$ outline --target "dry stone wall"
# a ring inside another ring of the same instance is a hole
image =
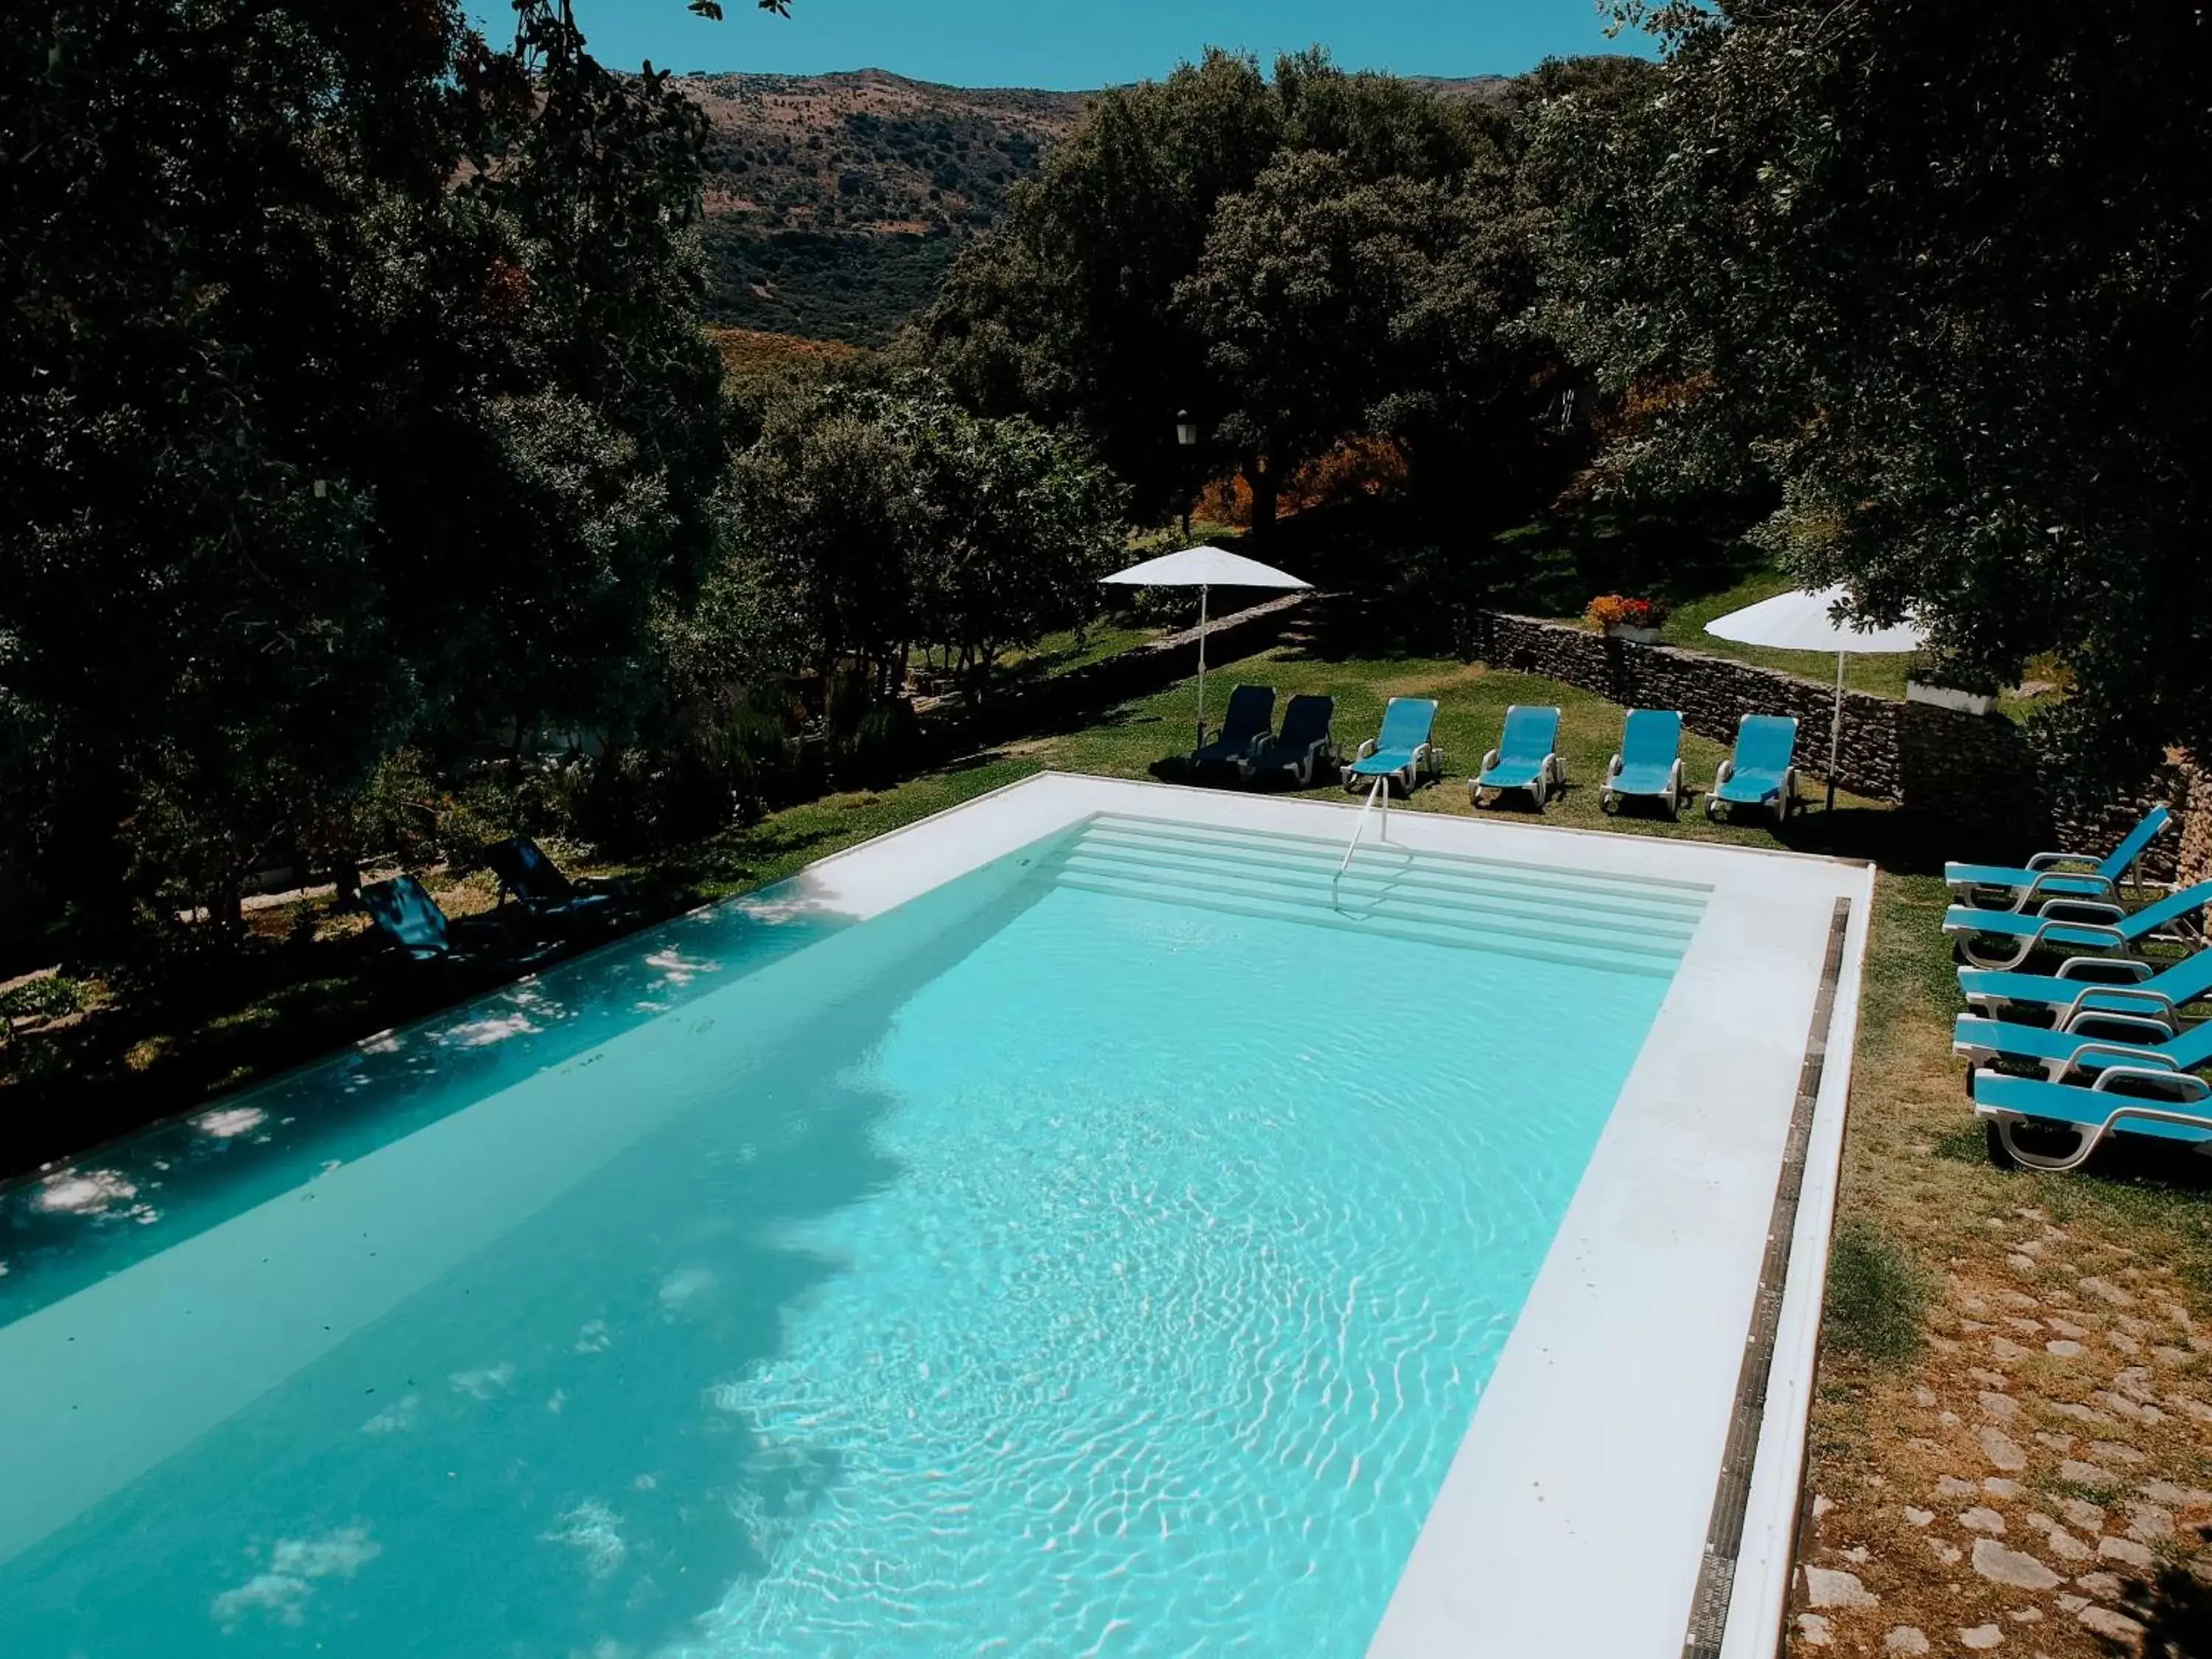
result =
[[[1112,703],[1152,695],[1193,676],[1197,670],[1200,630],[1193,628],[1146,642],[1002,696],[981,708],[967,708],[959,728],[962,742],[995,741],[1052,728],[1056,723],[1079,720]],[[1204,635],[1209,673],[1279,644],[1309,595],[1300,591],[1214,619]],[[1217,720],[1233,678],[1224,675],[1210,702]],[[925,717],[940,717],[951,699],[937,699],[916,705]]]
[[[1201,629],[1194,627],[1144,643],[1061,676],[1058,684],[1066,692],[1089,696],[1132,697],[1150,695],[1196,674]],[[1279,645],[1291,622],[1308,599],[1308,592],[1297,592],[1214,619],[1203,634],[1209,672]]]
[[[2212,778],[2193,767],[2182,768],[2188,784],[2181,830],[2175,850],[2177,867],[2172,879],[2185,884],[2212,878]]]

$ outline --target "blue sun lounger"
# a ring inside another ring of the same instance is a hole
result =
[[[1988,1015],[2012,1012],[2049,1016],[2055,1026],[2064,1026],[2087,1010],[2115,1011],[2158,1021],[2170,1030],[2180,1030],[2180,1010],[2212,995],[2212,951],[2202,951],[2160,969],[2138,959],[2084,957],[2067,959],[2055,975],[1962,968],[1958,975],[1960,991],[1970,1005]]]
[[[402,874],[390,879],[363,885],[360,896],[373,921],[396,946],[416,962],[449,957],[453,948],[448,917],[416,877]]]
[[[1275,692],[1272,687],[1238,685],[1232,690],[1223,720],[1215,738],[1192,752],[1193,766],[1242,766],[1271,736]]]
[[[2151,1015],[2105,1009],[2093,1005],[2056,1029],[2017,1024],[1968,1014],[1954,1022],[1954,1051],[1975,1068],[2001,1061],[2039,1066],[2048,1081],[2061,1081],[2076,1073],[2092,1074],[2114,1066],[2155,1065],[2182,1073],[2212,1065],[2212,1022],[2198,1023],[2177,1034],[2165,1021]]]
[[[2100,1071],[2090,1085],[2076,1085],[1983,1071],[1973,1077],[1974,1112],[1986,1125],[1991,1158],[2001,1165],[2058,1172],[2079,1168],[2110,1133],[2122,1132],[2180,1141],[2202,1152],[2212,1147],[2212,1086],[2192,1073],[2172,1071],[2157,1064],[2115,1064]],[[2023,1145],[2019,1131],[2025,1126],[2074,1131],[2073,1145],[2053,1153]]]
[[[1262,744],[1241,768],[1247,781],[1287,772],[1295,784],[1302,787],[1311,784],[1322,760],[1334,757],[1332,732],[1334,701],[1329,696],[1308,694],[1293,696],[1287,704],[1279,732]]]
[[[1344,769],[1347,790],[1356,793],[1361,786],[1395,781],[1409,796],[1425,773],[1434,778],[1443,770],[1443,752],[1430,741],[1438,704],[1434,700],[1398,697],[1389,700],[1377,738],[1364,741],[1353,763]]]
[[[1945,865],[1945,880],[1961,902],[1984,907],[2028,912],[2053,898],[2108,900],[2153,841],[2169,826],[2172,817],[2167,806],[2159,805],[2148,813],[2110,854],[2099,860],[2087,854],[2039,853],[2022,867],[1988,866],[1954,862]]]
[[[1480,773],[1468,782],[1471,805],[1481,807],[1485,791],[1493,797],[1506,790],[1528,790],[1539,810],[1566,781],[1564,762],[1555,750],[1562,713],[1558,707],[1512,705],[1507,709],[1498,747],[1486,754]]]
[[[1709,820],[1717,820],[1724,805],[1732,817],[1737,806],[1771,811],[1778,825],[1785,823],[1790,812],[1802,807],[1793,754],[1799,725],[1794,717],[1747,713],[1740,720],[1733,757],[1721,764],[1704,808]]]
[[[1969,962],[1981,968],[2014,969],[2038,948],[2059,949],[2076,953],[2108,954],[2130,951],[2154,939],[2193,927],[2192,921],[2212,899],[2212,882],[2202,882],[2130,914],[2116,904],[2075,899],[2051,899],[2039,914],[1954,906],[1947,911],[1943,931],[1955,939]]]
[[[1602,811],[1615,813],[1626,799],[1654,799],[1662,804],[1669,817],[1676,817],[1685,799],[1680,749],[1682,718],[1679,712],[1634,708],[1625,720],[1620,751],[1612,757],[1599,801]]]
[[[571,881],[528,836],[518,836],[485,848],[483,859],[501,884],[501,899],[512,895],[529,915],[538,920],[559,921],[607,913],[613,896],[605,891],[585,890]]]

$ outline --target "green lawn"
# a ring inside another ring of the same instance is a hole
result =
[[[1093,664],[1156,638],[1164,630],[1127,617],[1109,617],[1086,629],[1057,630],[1043,636],[1032,647],[1010,649],[996,662],[994,684],[1001,691]],[[920,677],[925,690],[953,690],[957,683],[917,650],[911,650],[908,658],[909,671]]]
[[[1794,582],[1749,544],[1717,533],[1701,536],[1680,520],[1589,512],[1534,522],[1503,532],[1492,542],[1494,573],[1475,598],[1487,606],[1554,619],[1577,620],[1592,598],[1604,592],[1660,599],[1672,608],[1662,642],[1832,684],[1836,659],[1829,653],[1779,651],[1722,640],[1705,632],[1707,623],[1792,588]],[[1925,653],[1853,654],[1846,659],[1844,682],[1849,689],[1895,700],[1904,699],[1908,674],[1925,665]],[[1999,701],[1999,711],[2016,720],[2024,718],[2037,701],[2007,694]]]
[[[1706,623],[1791,588],[1795,584],[1756,549],[1717,532],[1703,535],[1680,518],[1649,519],[1600,511],[1551,518],[1508,530],[1494,539],[1498,574],[1480,599],[1493,606],[1557,619],[1577,619],[1592,597],[1607,592],[1659,599],[1673,608],[1662,641],[1832,684],[1835,659],[1826,653],[1775,651],[1722,641],[1703,632]],[[1890,698],[1903,698],[1905,676],[1916,656],[1854,656],[1847,661],[1846,686]]]
[[[1115,655],[1159,636],[1163,629],[1118,618],[1109,618],[1079,634],[1075,629],[1061,630],[1045,635],[1034,647],[1010,652],[1000,660],[1001,670],[1016,678],[1064,673]]]

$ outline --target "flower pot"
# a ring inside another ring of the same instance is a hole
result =
[[[1661,637],[1661,629],[1656,627],[1638,626],[1624,623],[1607,623],[1604,628],[1605,636],[1646,645],[1657,643]]]
[[[1930,682],[1908,679],[1906,685],[1906,700],[1979,716],[1991,714],[1997,700],[1993,694],[1972,692]]]

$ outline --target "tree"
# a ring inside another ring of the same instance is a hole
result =
[[[1253,492],[1255,526],[1270,524],[1282,477],[1346,436],[1381,434],[1449,469],[1464,499],[1474,451],[1501,449],[1528,426],[1527,390],[1550,360],[1549,345],[1523,324],[1535,295],[1536,218],[1516,204],[1512,169],[1501,161],[1430,179],[1393,173],[1363,181],[1335,155],[1303,150],[1275,162],[1247,192],[1221,200],[1197,271],[1177,288],[1177,307],[1209,343],[1208,360],[1227,400],[1219,437],[1237,455]],[[1479,457],[1493,480],[1503,467],[1495,453]]]
[[[915,399],[911,412],[923,491],[934,506],[931,540],[919,551],[916,637],[942,649],[981,694],[1000,656],[1010,648],[1034,647],[1046,632],[1080,623],[1096,613],[1099,579],[1115,564],[1124,544],[1124,492],[1079,442],[1021,417],[979,419],[934,390]]]
[[[201,902],[234,923],[239,881],[276,851],[310,851],[380,752],[411,728],[459,746],[509,722],[619,720],[635,708],[653,595],[705,567],[725,447],[717,364],[699,332],[696,219],[701,118],[658,73],[615,76],[590,59],[565,3],[527,0],[512,49],[493,51],[445,0],[372,9],[325,0],[240,9],[191,0],[64,0],[0,25],[0,702],[11,712],[5,764],[34,806],[21,829],[53,897],[113,909],[131,867],[142,894]]]
[[[895,428],[880,394],[832,388],[816,396],[791,398],[771,408],[759,439],[737,459],[732,473],[733,540],[740,562],[766,574],[763,585],[779,592],[798,628],[782,647],[790,659],[826,683],[841,665],[849,664],[881,693],[902,679],[908,647],[915,637],[914,550],[928,532],[932,505],[921,493],[912,447]]]
[[[1288,155],[1261,173],[1249,191],[1222,198],[1196,269],[1176,289],[1176,307],[1207,342],[1207,360],[1226,405],[1216,436],[1237,458],[1251,489],[1255,530],[1273,525],[1282,477],[1362,423],[1367,395],[1380,382],[1389,352],[1391,319],[1405,301],[1403,278],[1425,227],[1440,218],[1445,201],[1434,186],[1399,178],[1356,188],[1344,163],[1323,151]]]
[[[1012,192],[1006,226],[961,253],[922,325],[932,362],[986,411],[1079,422],[1094,437],[1111,465],[1152,505],[1167,500],[1178,482],[1171,422],[1178,408],[1211,408],[1218,401],[1201,340],[1173,313],[1174,287],[1196,267],[1216,201],[1255,179],[1279,143],[1280,109],[1253,62],[1210,50],[1198,66],[1182,65],[1166,82],[1109,90],[1076,130],[1047,158],[1039,179]]]
[[[323,477],[294,419],[315,383],[407,313],[407,267],[442,183],[421,134],[436,128],[451,21],[433,7],[379,31],[338,6],[235,15],[149,0],[67,6],[8,24],[0,112],[9,234],[0,254],[0,629],[11,637],[7,690],[29,714],[34,830],[59,896],[111,908],[122,892],[125,848],[167,859],[195,895],[225,908],[247,866],[292,820],[278,803],[343,789],[404,714],[408,678],[377,654],[381,593],[365,492]]]
[[[803,668],[825,688],[842,672],[856,672],[878,698],[901,685],[912,648],[941,649],[981,689],[1000,654],[1090,615],[1097,598],[1096,584],[1122,543],[1122,492],[1076,440],[1018,417],[976,417],[927,380],[912,377],[890,387],[825,385],[771,404],[759,440],[737,459],[732,483],[732,560],[708,585],[724,630],[758,640],[756,674]],[[736,593],[773,594],[789,620],[772,643],[751,629],[755,611],[722,603]],[[738,671],[744,651],[708,652]]]
[[[447,197],[455,226],[485,250],[483,291],[495,318],[469,380],[441,391],[434,410],[397,400],[385,406],[374,439],[410,481],[391,507],[394,544],[439,550],[437,568],[409,572],[410,584],[435,585],[461,623],[440,638],[437,709],[461,740],[495,723],[521,735],[539,724],[623,730],[641,714],[650,685],[637,670],[656,594],[694,582],[712,553],[711,506],[730,452],[719,356],[700,327],[706,289],[697,237],[706,119],[661,71],[618,76],[593,59],[566,10],[539,3],[523,9],[511,54],[464,56],[465,175]]]
[[[1176,294],[1198,274],[1225,201],[1243,201],[1277,162],[1310,152],[1332,161],[1350,186],[1448,179],[1488,152],[1499,118],[1385,76],[1342,74],[1317,52],[1281,58],[1270,82],[1250,59],[1212,51],[1160,82],[1109,91],[1014,199],[1006,226],[958,258],[920,330],[921,349],[965,399],[987,410],[1078,422],[1133,490],[1141,510],[1159,510],[1185,481],[1172,428],[1176,411],[1189,408],[1208,426],[1231,420],[1226,450],[1250,465],[1256,498],[1264,498],[1285,467],[1259,443],[1287,441],[1308,422],[1281,410],[1263,420],[1243,404],[1237,366],[1260,346],[1255,336],[1218,356],[1195,312],[1177,305]],[[1230,283],[1212,284],[1229,307]]]
[[[1967,13],[1919,0],[1780,3],[1637,9],[1668,46],[1657,91],[1603,125],[1562,113],[1544,140],[1575,189],[1551,263],[1571,329],[1617,386],[1640,386],[1650,416],[1613,458],[1622,489],[1661,491],[1772,489],[1780,499],[1766,534],[1808,582],[1845,581],[1858,611],[1885,620],[1917,606],[1954,673],[2009,684],[2032,657],[2053,653],[2070,671],[2074,691],[2043,730],[2081,776],[2138,775],[2174,742],[2212,753],[2212,608],[2206,605],[2212,489],[2211,311],[2212,37],[2200,12],[2146,0]]]

